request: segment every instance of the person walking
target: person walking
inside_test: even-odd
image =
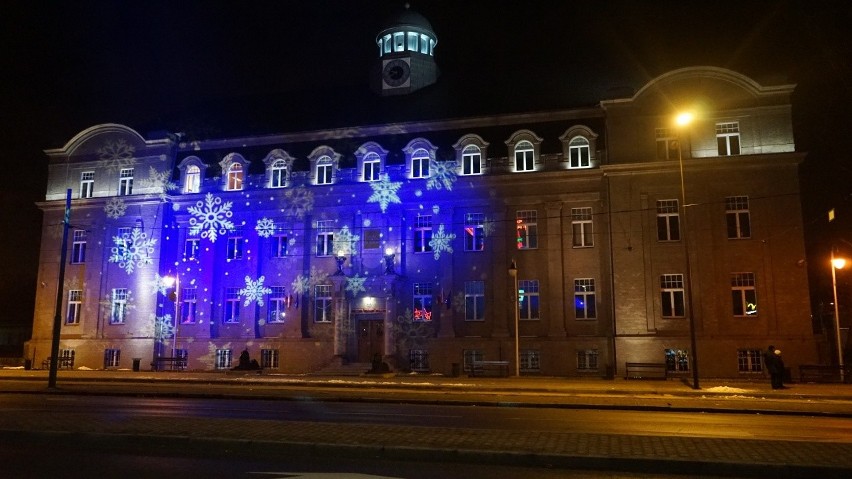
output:
[[[778,370],[778,360],[781,358],[775,354],[776,349],[773,345],[769,345],[765,354],[764,355],[764,361],[766,369],[770,376],[771,385],[773,389],[778,389],[780,386],[780,374]]]
[[[786,370],[782,355],[780,349],[774,349],[775,363],[775,367],[777,372],[776,377],[777,377],[774,389],[784,389],[788,388],[783,384],[783,382]]]

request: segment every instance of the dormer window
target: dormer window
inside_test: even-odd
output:
[[[364,144],[356,150],[354,154],[357,161],[356,170],[359,181],[370,182],[380,181],[382,172],[384,171],[384,164],[388,151],[384,149],[377,143],[372,141]]]
[[[563,146],[563,161],[566,165],[568,169],[580,169],[591,168],[597,166],[595,156],[597,135],[588,127],[581,125],[577,125],[567,130],[564,134],[559,137]]]
[[[248,168],[248,161],[237,153],[230,153],[219,163],[224,179],[224,186],[225,191],[239,191],[244,189],[245,176]]]
[[[535,154],[533,146],[529,141],[521,141],[516,145],[514,150],[515,166],[515,171],[522,172],[533,171],[534,169]]]
[[[484,166],[484,161],[486,157],[486,151],[489,144],[476,134],[468,134],[459,139],[453,146],[456,151],[456,163],[461,166],[459,173],[466,176],[483,174]]]
[[[196,165],[189,165],[185,171],[183,193],[197,193],[200,191],[201,175],[201,169]]]
[[[241,190],[243,189],[244,175],[243,166],[238,163],[232,163],[229,167],[227,173],[227,177],[226,190],[230,191]]]
[[[341,155],[337,153],[331,148],[327,146],[320,146],[313,150],[308,156],[310,164],[312,180],[314,185],[330,185],[335,183],[335,174],[338,169],[338,165]]]
[[[539,163],[540,151],[540,145],[543,140],[530,130],[518,130],[505,142],[512,162],[513,172],[529,172],[536,171],[536,164]]]
[[[280,159],[274,161],[270,167],[270,188],[282,188],[286,185],[287,173],[287,169],[285,161]]]
[[[282,149],[274,149],[266,156],[263,161],[266,166],[266,179],[265,184],[270,188],[283,188],[287,186],[290,179],[290,173],[292,169],[292,165],[295,159]]]
[[[429,177],[429,153],[424,149],[418,149],[413,153],[411,158],[412,172],[411,174],[412,178],[425,178]]]
[[[327,156],[323,156],[318,160],[317,165],[317,185],[323,185],[332,184],[333,165],[331,161],[331,158]]]
[[[381,159],[378,154],[372,152],[367,154],[363,160],[362,171],[363,180],[368,182],[380,180],[381,166]]]
[[[590,159],[590,152],[589,141],[583,137],[579,136],[572,139],[569,144],[569,168],[588,168],[591,166]]]

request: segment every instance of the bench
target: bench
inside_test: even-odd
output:
[[[852,374],[852,369],[847,365],[844,366],[842,376],[840,366],[812,365],[800,365],[799,370],[800,376],[799,381],[803,383],[807,382],[820,383],[835,383],[848,382],[852,381],[849,374]]]
[[[664,363],[652,363],[626,362],[625,379],[654,379],[667,380],[667,365]]]
[[[64,356],[58,358],[57,365],[57,369],[73,369],[74,357],[69,357]],[[47,357],[42,363],[42,369],[49,369],[50,367],[51,357]]]
[[[471,365],[470,374],[471,377],[482,376],[493,376],[504,377],[508,376],[508,361],[473,361]]]
[[[187,357],[155,357],[151,363],[152,371],[163,371],[167,370],[176,371],[182,371],[186,369],[187,365]]]

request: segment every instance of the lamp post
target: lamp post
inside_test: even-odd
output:
[[[389,247],[385,249],[385,258],[384,256],[385,264],[385,274],[390,275],[395,274],[393,268],[394,256],[394,252],[393,248]]]
[[[514,319],[515,353],[515,376],[520,377],[520,367],[519,360],[520,362],[519,345],[519,306],[518,271],[515,260],[513,259],[508,271],[511,278],[513,278],[514,288],[512,297],[513,299]]]
[[[174,285],[174,291],[168,297],[174,301],[174,326],[172,348],[172,357],[177,359],[176,341],[178,334],[178,330],[180,322],[179,293],[179,274],[175,274],[174,278],[168,276],[164,278],[164,282],[168,288]]]
[[[688,312],[690,336],[691,360],[690,366],[693,373],[693,389],[700,389],[699,381],[696,333],[693,304],[692,295],[692,281],[691,266],[689,250],[689,230],[687,224],[685,185],[682,152],[682,133],[686,127],[693,121],[694,117],[691,113],[685,112],[677,115],[675,121],[679,128],[678,141],[678,158],[680,179],[681,207],[681,223],[683,227],[683,232],[684,248],[686,268],[686,287],[687,291],[686,302],[686,311]]]
[[[345,261],[345,251],[341,250],[337,252],[336,261],[337,271],[333,274],[336,276],[340,276],[345,275],[343,268]]]
[[[840,330],[839,308],[838,303],[836,279],[836,270],[841,269],[845,266],[846,260],[845,258],[839,258],[834,256],[834,247],[831,251],[832,282],[834,306],[835,332],[836,338],[836,346],[841,383],[845,381],[844,374],[844,363],[842,349],[842,344]]]

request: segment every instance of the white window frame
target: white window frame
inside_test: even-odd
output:
[[[430,244],[432,237],[433,230],[432,215],[420,215],[418,214],[415,220],[414,235],[414,253],[427,253],[432,252],[433,248]]]
[[[751,222],[748,196],[732,196],[726,198],[726,221],[727,235],[728,239],[751,239]]]
[[[238,260],[243,258],[244,246],[244,239],[242,229],[241,227],[236,227],[230,231],[227,238],[226,255],[227,260]]]
[[[527,140],[522,140],[517,143],[514,148],[513,154],[515,166],[515,172],[528,172],[535,171],[535,149],[533,143]]]
[[[759,349],[743,349],[737,350],[737,355],[738,373],[762,373],[764,369],[763,366],[763,350]]]
[[[81,264],[85,262],[87,241],[86,243],[87,231],[78,229],[73,231],[73,236],[71,256],[70,264]]]
[[[411,154],[411,178],[428,178],[430,175],[430,154],[425,148],[418,148]]]
[[[283,286],[270,286],[271,291],[268,295],[267,324],[283,323],[286,319],[287,297],[286,288]]]
[[[316,167],[316,185],[328,185],[333,184],[334,180],[333,170],[334,166],[334,163],[331,157],[327,155],[323,155],[317,160]]]
[[[127,288],[113,288],[111,296],[111,304],[109,324],[114,325],[118,325],[125,324],[127,313],[127,305],[129,292]]]
[[[225,294],[223,318],[223,324],[238,324],[240,321],[240,307],[241,299],[239,291],[240,287],[227,287],[225,290]]]
[[[288,238],[287,234],[279,234],[281,233],[272,235],[271,248],[273,258],[283,258],[287,257],[288,247],[289,247]]]
[[[599,354],[597,349],[586,349],[584,350],[577,350],[577,370],[586,372],[593,371],[597,371],[599,368]]]
[[[266,369],[278,369],[280,362],[280,351],[277,349],[264,348],[260,350],[260,364],[261,368]]]
[[[215,368],[219,370],[226,369],[231,369],[232,365],[233,355],[233,351],[230,349],[217,349],[215,353]]]
[[[270,179],[270,188],[284,188],[287,184],[288,175],[287,162],[282,159],[275,159],[269,167]]]
[[[540,372],[541,368],[541,352],[537,349],[522,349],[520,352],[520,362],[519,366],[520,372]]]
[[[181,301],[180,324],[195,324],[197,321],[197,287],[190,287],[188,288],[182,288],[180,300]]]
[[[465,290],[465,321],[484,321],[485,317],[485,281],[466,281],[464,286]]]
[[[241,162],[233,161],[228,166],[226,177],[226,191],[240,191],[244,189],[245,169]]]
[[[80,325],[83,301],[83,290],[69,290],[65,325]]]
[[[752,272],[731,273],[731,283],[732,313],[735,318],[750,318],[758,316],[758,303],[756,295],[756,275]]]
[[[679,203],[679,199],[665,199],[656,201],[657,239],[660,242],[671,242],[680,241],[680,226]]]
[[[480,148],[476,145],[466,145],[461,154],[462,158],[462,170],[461,174],[464,176],[482,175],[482,153]]]
[[[318,220],[316,223],[316,257],[323,257],[334,256],[335,252],[333,251],[334,241],[334,220]]]
[[[118,196],[128,196],[132,194],[133,189],[134,169],[132,168],[124,168],[120,170],[120,174],[118,192]]]
[[[741,141],[739,123],[737,120],[732,122],[724,122],[716,123],[715,127],[716,133],[718,156],[732,156],[741,154]]]
[[[425,322],[432,321],[433,307],[433,287],[432,283],[415,283],[412,285],[413,293],[412,311],[413,317],[413,321],[423,321]]]
[[[685,297],[684,274],[661,274],[660,280],[661,314],[663,318],[685,318],[687,313],[686,308]],[[678,312],[678,305],[683,310]]]
[[[82,199],[92,198],[94,189],[94,179],[95,171],[85,171],[81,173],[80,189],[80,193],[79,197]]]
[[[672,349],[665,349],[664,354],[666,364],[668,373],[681,373],[690,371],[690,355],[688,350],[671,348]]]
[[[120,362],[121,350],[113,348],[108,348],[104,350],[104,369],[111,368],[117,368],[120,366]]]
[[[184,183],[183,192],[187,194],[191,194],[200,192],[201,176],[201,168],[197,165],[188,165],[185,170],[184,177]]]
[[[373,182],[381,180],[381,158],[376,152],[369,152],[364,156],[362,164],[362,177],[364,182]]]
[[[593,211],[591,207],[571,208],[572,222],[572,244],[573,248],[588,248],[594,246]]]
[[[582,136],[576,136],[570,140],[568,148],[569,154],[569,158],[568,169],[582,169],[591,168],[591,144],[588,139]]]
[[[332,285],[315,285],[314,312],[314,323],[331,323],[333,311],[332,310],[333,301],[332,292]]]
[[[520,250],[538,249],[537,236],[537,210],[518,210],[516,213],[516,247]]]
[[[575,319],[580,320],[593,320],[597,319],[596,291],[595,278],[575,278],[574,283],[574,299]]]
[[[519,310],[520,321],[535,321],[540,320],[541,308],[539,282],[538,280],[519,280],[518,284]]]
[[[186,238],[184,244],[184,258],[188,260],[194,260],[198,259],[200,250],[200,238]]]
[[[480,213],[465,213],[464,236],[464,251],[484,251],[485,247],[485,229],[484,231],[485,218],[484,214]]]

